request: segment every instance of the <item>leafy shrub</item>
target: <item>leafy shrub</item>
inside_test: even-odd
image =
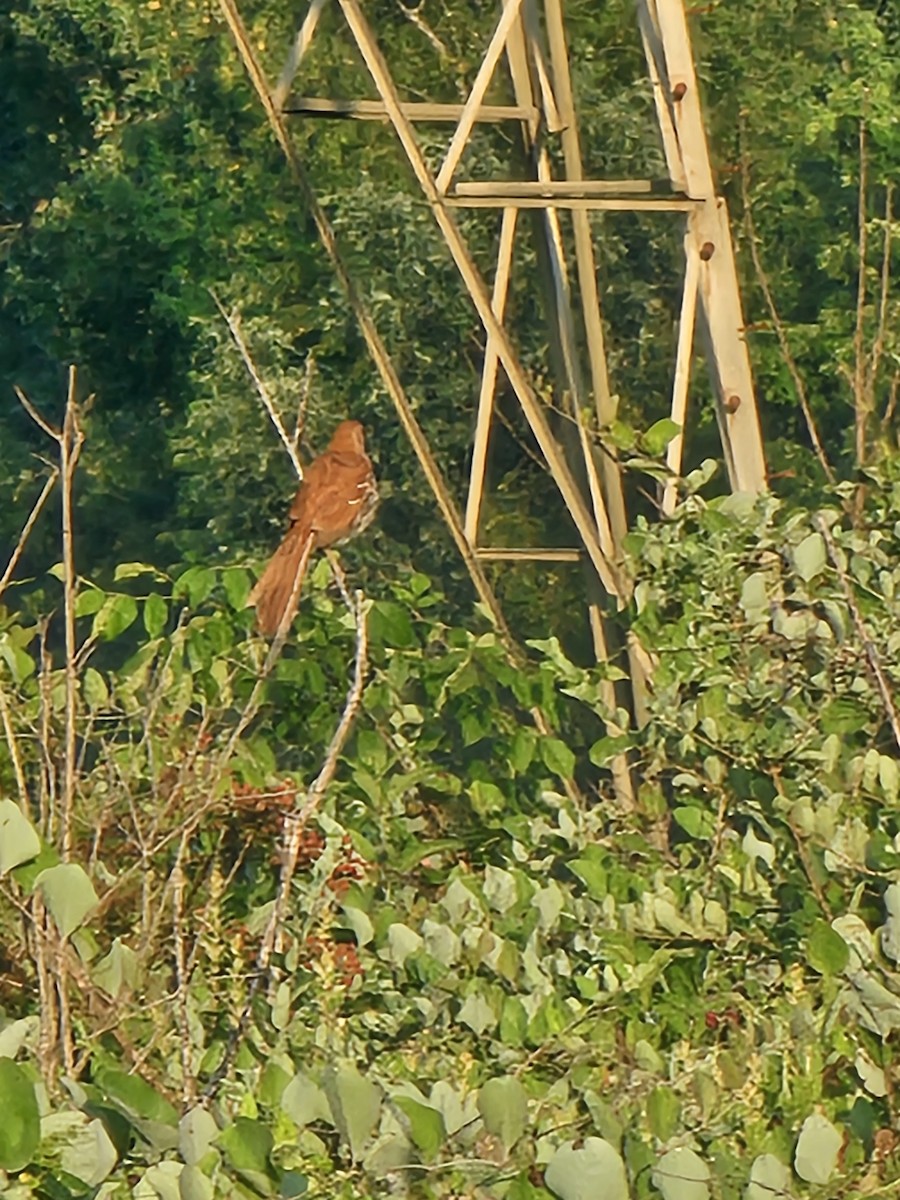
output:
[[[119,569],[120,593],[80,588],[78,764],[69,862],[59,859],[64,680],[37,631],[6,615],[0,636],[6,739],[1,807],[2,926],[6,957],[0,1063],[19,1122],[0,1138],[7,1193],[240,1195],[477,1194],[520,1197],[768,1195],[803,1181],[846,1191],[892,1177],[889,1096],[892,1030],[900,1023],[897,978],[898,767],[890,701],[897,682],[900,486],[884,482],[866,525],[853,528],[838,512],[784,512],[775,501],[687,501],[675,522],[634,530],[628,548],[640,567],[632,631],[656,659],[650,723],[626,734],[638,787],[636,811],[624,813],[610,798],[604,767],[625,742],[617,731],[585,745],[583,731],[613,718],[599,705],[600,673],[575,666],[554,640],[534,644],[530,667],[513,666],[495,636],[441,624],[441,596],[425,576],[409,574],[369,610],[370,673],[357,723],[324,806],[304,829],[290,901],[270,979],[252,993],[260,940],[271,910],[286,815],[304,798],[343,704],[355,637],[345,607],[329,593],[327,563],[316,568],[292,645],[265,684],[263,703],[243,737],[233,737],[260,670],[260,644],[247,634],[245,571],[191,568],[172,582],[135,563]],[[540,700],[562,734],[539,737],[526,714]]]

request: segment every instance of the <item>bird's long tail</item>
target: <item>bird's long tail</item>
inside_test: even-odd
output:
[[[274,637],[283,625],[286,631],[295,614],[304,578],[315,542],[315,534],[298,522],[289,529],[251,593],[247,603],[256,606],[256,622],[259,632],[267,637]]]

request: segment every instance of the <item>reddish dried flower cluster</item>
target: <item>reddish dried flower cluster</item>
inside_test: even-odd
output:
[[[352,943],[338,942],[333,939],[310,934],[305,943],[305,958],[307,962],[317,961],[327,956],[331,958],[336,975],[343,986],[349,987],[356,975],[362,976],[364,972],[356,946]]]
[[[741,1014],[735,1008],[731,1007],[719,1012],[711,1011],[707,1011],[705,1015],[705,1023],[708,1030],[716,1030],[723,1026],[734,1028],[738,1027],[742,1022]]]
[[[286,814],[293,810],[296,803],[297,789],[292,780],[286,779],[281,783],[263,791],[251,784],[233,782],[231,792],[235,814],[240,816],[242,829],[248,836],[277,837],[282,831]]]
[[[313,865],[321,855],[324,849],[325,841],[317,829],[304,829],[301,834],[297,858],[297,867],[302,868]]]
[[[364,878],[365,872],[367,866],[366,861],[354,850],[350,836],[345,834],[342,846],[344,861],[336,865],[326,884],[336,895],[341,896],[345,894],[353,882]]]

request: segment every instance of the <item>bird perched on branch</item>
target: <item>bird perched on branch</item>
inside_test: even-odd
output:
[[[377,486],[371,462],[366,453],[363,427],[358,421],[348,420],[338,425],[326,450],[309,465],[289,511],[290,527],[250,595],[249,604],[255,604],[257,628],[266,637],[274,636],[290,608],[287,624],[293,617],[310,557],[314,550],[342,543],[366,528],[373,520],[378,500]]]

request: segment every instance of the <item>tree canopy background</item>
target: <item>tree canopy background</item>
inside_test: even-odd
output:
[[[514,658],[483,618],[213,3],[15,0],[0,15],[0,381],[0,545],[14,547],[54,450],[12,394],[17,384],[52,423],[62,420],[68,364],[76,362],[86,438],[74,485],[76,655],[65,653],[57,488],[0,603],[0,1089],[18,1118],[0,1127],[0,1186],[8,1196],[476,1195],[524,1200],[591,1195],[693,1197],[897,1193],[893,1041],[900,1019],[897,931],[900,848],[897,689],[900,500],[895,407],[900,383],[893,206],[900,161],[900,20],[890,2],[720,0],[689,14],[716,172],[731,212],[773,490],[755,505],[723,496],[723,479],[687,494],[672,523],[652,520],[629,476],[637,517],[627,548],[640,582],[627,621],[657,664],[649,724],[637,730],[603,704],[605,672],[585,654],[582,575],[568,567],[496,569],[494,579],[526,654]],[[297,145],[453,486],[463,487],[483,335],[384,127],[304,121]],[[254,566],[276,541],[294,481],[212,297],[240,310],[245,337],[288,422],[305,395],[309,450],[346,414],[364,421],[386,495],[378,530],[345,554],[352,584],[370,597],[367,648],[324,563],[316,567],[293,641],[268,675],[244,605]],[[645,430],[666,411],[681,263],[680,231],[665,220],[607,215],[595,221],[611,366],[626,433]],[[566,11],[586,159],[598,177],[664,174],[633,10],[625,0],[568,0]],[[454,101],[466,93],[496,12],[488,4],[374,1],[366,9],[410,93]],[[566,542],[543,474],[504,394],[487,522],[497,540]],[[308,797],[362,659],[369,670],[352,734],[305,834],[271,977],[256,993],[250,984],[273,902],[285,813]],[[358,95],[363,75],[329,11],[302,76],[306,94]],[[270,74],[278,71],[299,12],[260,0],[242,10]],[[528,259],[518,263],[511,299],[529,363],[542,361],[542,319]],[[714,422],[698,382],[688,467],[717,452]],[[639,788],[634,812],[611,803],[608,767],[627,750]],[[496,129],[478,141],[479,170],[510,151]],[[497,222],[477,216],[468,232],[487,253]]]

